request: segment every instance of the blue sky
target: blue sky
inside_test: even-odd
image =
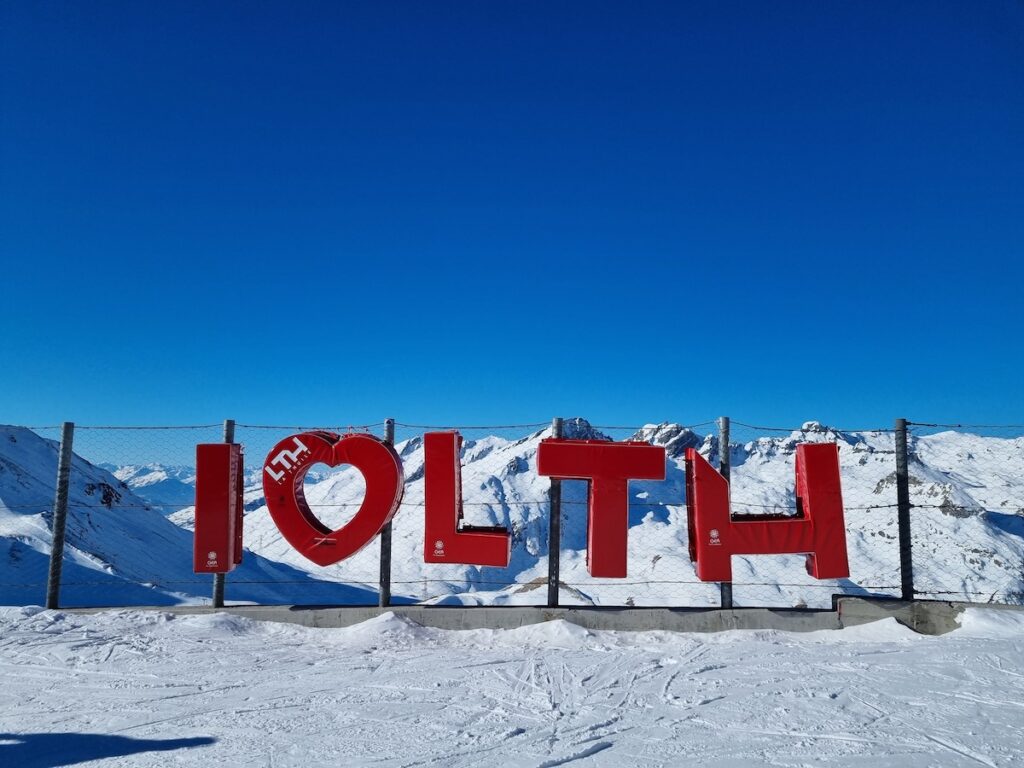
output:
[[[228,418],[254,423],[368,423],[391,415],[409,423],[506,424],[583,414],[597,423],[694,422],[724,414],[749,422],[788,425],[812,418],[848,427],[888,426],[894,419],[1024,422],[1021,300],[1024,247],[1024,6],[1018,3],[551,3],[4,3],[0,2],[0,422],[200,423]]]

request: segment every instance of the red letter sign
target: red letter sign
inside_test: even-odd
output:
[[[228,573],[242,560],[243,507],[242,496],[243,480],[242,453],[240,444],[197,444],[195,521],[194,530],[194,573]]]
[[[353,555],[376,537],[397,511],[404,491],[404,478],[400,459],[391,446],[369,434],[351,434],[343,436],[328,432],[317,431],[291,436],[278,443],[269,453],[264,466],[263,485],[267,505],[274,521],[287,541],[308,559],[320,565],[330,565]],[[355,516],[342,528],[332,531],[313,515],[304,497],[303,480],[308,470],[317,462],[333,466],[350,463],[362,473],[366,486],[365,498]]]
[[[796,486],[798,515],[794,517],[771,515],[731,516],[729,501],[729,483],[693,448],[686,450],[686,486],[691,560],[695,561],[697,577],[703,581],[732,581],[731,556],[737,554],[786,554],[807,553],[807,572],[818,579],[840,578],[849,576],[837,446],[830,443],[798,445],[796,459]]]
[[[502,567],[507,567],[510,559],[511,537],[505,527],[466,526],[462,524],[463,512],[462,506],[460,454],[462,439],[458,432],[428,432],[424,436],[425,468],[425,524],[424,561],[428,563],[452,563]]]
[[[591,576],[621,578],[627,575],[628,485],[630,479],[665,480],[665,451],[663,447],[636,442],[616,443],[599,441],[548,439],[541,440],[538,452],[538,474],[566,479],[584,479],[590,481],[588,512],[587,557],[588,570]]]

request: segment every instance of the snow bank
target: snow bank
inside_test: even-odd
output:
[[[353,765],[539,768],[574,763],[590,766],[674,765],[1005,766],[1024,764],[1024,677],[1021,673],[1020,614],[1003,611],[967,611],[961,629],[940,637],[920,637],[890,620],[834,632],[733,631],[714,634],[590,631],[561,620],[509,630],[448,631],[426,628],[390,612],[346,629],[318,629],[256,621],[224,613],[190,616],[128,610],[83,615],[20,606],[0,609],[0,761],[26,766],[59,765],[115,758],[133,766],[220,765],[328,766]]]
[[[969,607],[958,618],[961,628],[955,632],[959,635],[980,638],[1003,638],[1024,639],[1024,610],[1010,610]]]

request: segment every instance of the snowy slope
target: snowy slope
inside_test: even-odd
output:
[[[62,605],[164,605],[205,600],[210,592],[210,578],[192,574],[192,535],[167,519],[108,472],[74,456],[71,474],[62,597]],[[49,558],[50,516],[54,495],[58,445],[22,427],[0,427],[0,604],[38,604],[44,602]],[[240,601],[281,602],[304,591],[323,601],[375,602],[377,598],[364,589],[322,582],[305,572],[251,554],[233,574],[229,597]]]
[[[100,467],[111,472],[117,480],[121,481],[138,496],[145,499],[150,505],[167,515],[194,504],[195,498],[195,471],[194,467],[166,465],[152,463],[143,465],[129,465],[119,466],[101,463]]]
[[[347,629],[315,629],[255,622],[223,614],[188,617],[127,611],[78,616],[27,608],[0,608],[0,762],[22,768],[88,763],[140,766],[416,766],[534,768],[561,766],[699,766],[822,766],[898,768],[1013,766],[1024,764],[1024,677],[1020,672],[1024,623],[1019,612],[969,610],[961,629],[940,637],[918,636],[889,620],[851,629],[802,634],[767,631],[733,631],[710,635],[589,631],[561,621],[510,630],[445,631],[423,628],[389,614]]]

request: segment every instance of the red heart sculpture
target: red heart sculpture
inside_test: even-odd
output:
[[[266,502],[273,520],[287,541],[308,559],[322,566],[334,564],[355,554],[375,538],[398,510],[404,490],[404,476],[400,458],[390,445],[370,434],[348,434],[343,437],[331,432],[315,431],[291,436],[281,441],[270,451],[264,464],[263,485]],[[361,471],[365,480],[366,492],[359,510],[347,524],[336,530],[329,529],[310,510],[303,493],[303,479],[310,468],[318,462],[333,466],[351,464]]]

